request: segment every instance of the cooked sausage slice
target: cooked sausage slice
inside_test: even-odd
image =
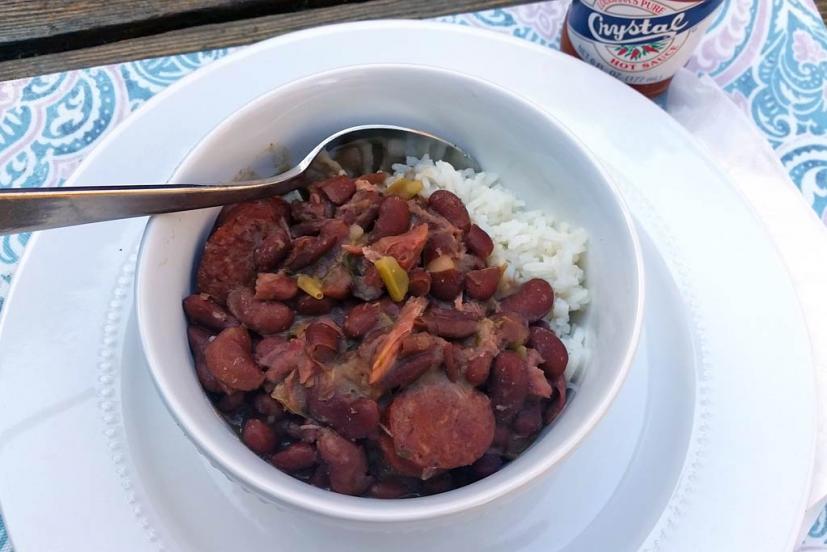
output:
[[[388,422],[395,449],[399,456],[422,468],[425,475],[439,469],[450,469],[471,464],[483,455],[493,441],[495,422],[489,398],[469,386],[451,382],[443,377],[420,383],[407,389],[395,397],[389,408]]]
[[[275,246],[277,240],[285,238],[284,219],[273,202],[247,202],[236,206],[227,217],[226,222],[217,227],[206,242],[197,271],[197,283],[198,291],[211,295],[219,304],[223,304],[229,291],[237,286],[253,286],[257,270],[265,270],[269,268],[261,265],[272,261],[276,256],[285,254],[289,244],[277,252]]]

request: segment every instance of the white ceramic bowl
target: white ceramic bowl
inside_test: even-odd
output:
[[[336,522],[416,522],[468,511],[522,487],[548,471],[576,447],[603,416],[625,379],[638,342],[643,316],[643,265],[635,227],[619,192],[589,150],[559,122],[532,103],[490,83],[448,71],[414,65],[370,65],[343,69],[299,80],[262,96],[222,123],[189,153],[170,181],[175,182],[206,183],[231,179],[243,168],[273,173],[274,152],[286,148],[296,158],[333,131],[360,124],[394,124],[425,130],[455,142],[477,158],[485,170],[494,172],[531,207],[544,209],[589,231],[589,246],[585,264],[592,301],[578,321],[586,329],[591,352],[575,395],[560,418],[522,455],[499,472],[466,487],[430,497],[400,500],[384,500],[350,497],[318,489],[280,472],[248,450],[217,414],[196,379],[186,337],[186,324],[180,301],[192,291],[194,266],[219,208],[155,216],[148,225],[141,247],[136,290],[137,314],[142,343],[157,388],[179,425],[212,463],[245,488],[274,503],[313,512]]]

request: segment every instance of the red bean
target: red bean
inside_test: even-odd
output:
[[[477,332],[479,325],[479,317],[471,313],[460,311],[453,309],[437,307],[431,307],[422,317],[422,321],[429,332],[448,339],[461,339],[473,335]]]
[[[214,330],[221,330],[228,327],[240,325],[238,321],[219,305],[215,303],[209,295],[205,294],[194,294],[187,297],[183,300],[183,308],[186,315],[190,322]]]
[[[258,388],[264,380],[264,375],[252,358],[250,337],[246,329],[242,327],[232,327],[222,331],[205,349],[205,357],[207,366],[217,380],[232,389],[246,391]]]
[[[501,277],[501,271],[499,267],[489,267],[479,270],[474,270],[467,273],[465,277],[465,289],[469,297],[476,300],[485,301],[492,297],[496,291]]]
[[[450,381],[457,382],[462,374],[464,362],[463,353],[460,346],[447,341],[443,347],[443,360],[445,372]]]
[[[284,264],[285,268],[290,271],[297,271],[315,262],[334,247],[335,240],[321,236],[303,236],[294,240],[292,249]]]
[[[348,310],[343,326],[343,330],[346,336],[350,338],[355,339],[362,337],[375,327],[379,320],[380,312],[380,305],[377,303],[361,303]]]
[[[332,430],[323,429],[320,434],[317,446],[321,458],[328,466],[331,489],[336,492],[351,495],[360,495],[366,491],[372,481],[367,474],[368,469],[366,456],[362,447],[355,444],[340,436]]]
[[[412,383],[429,370],[438,367],[443,361],[442,348],[435,347],[428,350],[398,359],[379,383],[383,389],[403,388]]]
[[[503,465],[503,461],[500,455],[492,453],[486,453],[471,466],[471,470],[475,477],[481,479],[490,475],[498,471]]]
[[[246,420],[242,430],[242,439],[246,446],[258,454],[265,454],[271,452],[277,446],[277,440],[275,432],[264,422],[254,418]]]
[[[517,415],[512,425],[515,434],[519,436],[526,437],[536,434],[542,429],[543,421],[543,415],[542,406],[538,400],[534,400],[527,402]]]
[[[452,382],[446,378],[435,380],[409,387],[394,398],[388,409],[388,425],[397,453],[420,467],[426,472],[438,469],[449,469],[471,464],[487,450],[493,440],[494,428],[494,418],[488,397],[472,388]]]
[[[471,224],[468,212],[461,200],[454,194],[446,190],[438,190],[432,193],[428,200],[428,207],[444,217],[454,225],[464,231],[468,230]]]
[[[282,303],[278,302],[262,301],[255,299],[254,294],[249,288],[236,288],[230,292],[227,298],[227,303],[231,313],[248,327],[258,333],[263,335],[279,333],[287,329],[292,325],[294,318],[294,313],[289,307]]]
[[[240,391],[234,391],[220,398],[216,405],[219,410],[225,413],[233,413],[244,405],[246,397],[244,392]]]
[[[296,303],[296,311],[301,314],[306,315],[321,315],[329,313],[333,309],[335,302],[331,297],[324,297],[321,299],[316,299],[306,294],[301,296],[300,296]]]
[[[356,190],[354,180],[346,176],[336,176],[318,183],[317,185],[330,201],[337,206],[346,203],[354,194]]]
[[[375,238],[401,234],[408,231],[410,224],[410,210],[406,201],[396,196],[388,196],[383,200],[378,212],[378,217],[375,223],[373,233]]]
[[[265,271],[273,269],[289,252],[291,245],[291,238],[287,230],[280,226],[273,229],[271,232],[264,236],[254,251],[255,268],[259,271]]]
[[[317,384],[307,392],[307,406],[310,414],[313,418],[329,425],[341,435],[350,439],[359,439],[375,435],[379,426],[380,414],[377,403],[371,399],[363,397],[354,397],[338,392],[328,393],[319,389]]]
[[[495,429],[495,434],[492,446],[502,450],[506,449],[511,439],[511,431],[509,427],[501,424],[498,424]]]
[[[368,490],[368,495],[375,498],[386,499],[398,499],[410,494],[411,492],[407,485],[398,480],[390,479],[375,482]]]
[[[281,404],[267,393],[261,392],[254,396],[252,403],[255,410],[262,415],[267,417],[273,421],[275,421],[283,417],[285,412]]]
[[[206,391],[215,393],[223,391],[224,387],[215,377],[206,365],[205,350],[210,341],[213,336],[208,330],[195,326],[189,326],[187,332],[188,340],[194,359],[196,374],[200,383]]]
[[[295,416],[291,415],[288,419],[282,420],[279,426],[287,436],[298,441],[303,441],[304,434],[302,429],[303,423],[296,421],[297,419]]]
[[[423,493],[430,495],[438,494],[452,490],[455,484],[452,475],[449,473],[444,473],[430,478],[423,482]]]
[[[528,393],[528,381],[525,363],[518,354],[511,351],[503,351],[496,357],[489,383],[489,394],[497,420],[505,422],[512,420],[522,407]]]
[[[340,264],[336,264],[325,276],[322,282],[322,289],[324,296],[339,300],[346,299],[351,293],[353,282],[353,277],[347,268]]]
[[[469,251],[484,261],[492,254],[494,248],[494,244],[487,232],[475,224],[472,224],[465,238],[465,244]]]
[[[530,329],[530,336],[528,345],[536,350],[542,357],[544,361],[540,366],[544,371],[548,378],[554,378],[560,376],[564,373],[568,363],[568,354],[565,346],[559,338],[550,330],[540,327],[535,326]]]
[[[335,323],[331,320],[317,320],[310,323],[305,330],[305,338],[307,342],[307,347],[310,357],[319,362],[328,362],[334,359],[338,353],[341,336],[341,331]]]
[[[491,366],[493,359],[493,354],[489,352],[483,352],[469,359],[465,374],[466,381],[474,386],[479,386],[486,382],[489,376]]]
[[[283,273],[259,273],[256,278],[255,291],[255,299],[260,300],[265,300],[286,301],[295,297],[298,292],[298,288],[295,279]]]
[[[322,489],[329,490],[330,486],[329,472],[327,466],[321,463],[316,469],[308,481],[308,483],[314,486]]]
[[[290,233],[293,239],[304,236],[317,236],[326,223],[328,219],[318,219],[315,220],[299,223],[290,227]]]
[[[552,423],[559,415],[565,406],[566,402],[567,389],[565,377],[559,376],[552,382],[555,391],[551,401],[548,406],[544,414],[544,423],[547,425]]]
[[[340,220],[325,220],[321,225],[319,236],[303,236],[293,241],[292,248],[283,266],[289,271],[297,271],[316,262],[335,247],[338,243],[348,235],[349,230],[346,224]]]
[[[445,301],[453,301],[461,292],[463,287],[464,277],[462,273],[455,269],[443,270],[445,271],[431,273],[431,288],[430,293],[436,298]]]
[[[409,274],[409,293],[414,296],[421,297],[425,296],[430,292],[431,284],[431,274],[420,268],[414,268]]]
[[[385,179],[387,178],[387,174],[381,171],[373,173],[370,173],[360,176],[358,180],[364,180],[372,184],[376,185],[384,183]]]
[[[310,444],[302,442],[289,444],[284,450],[277,452],[271,456],[271,463],[280,470],[291,473],[309,469],[317,463],[317,455],[315,447]]]
[[[539,320],[548,314],[553,306],[554,294],[550,284],[544,280],[535,278],[528,281],[521,285],[519,289],[513,294],[503,299],[500,305],[502,311],[510,312],[514,312],[526,318],[530,323]]]

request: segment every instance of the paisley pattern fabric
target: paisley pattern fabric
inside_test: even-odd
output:
[[[765,135],[805,200],[827,222],[827,30],[812,0],[726,0],[688,65],[691,69],[714,79]],[[159,58],[4,82],[0,82],[0,187],[33,187],[60,186],[97,141],[156,93],[201,67],[230,53],[228,48]],[[552,48],[559,48],[559,34],[570,0],[561,0],[438,18],[447,22],[491,29],[519,37]],[[0,237],[0,309],[15,269],[28,240],[28,234]],[[827,510],[814,525],[799,550],[827,551]],[[0,552],[12,552],[7,533],[0,521]]]

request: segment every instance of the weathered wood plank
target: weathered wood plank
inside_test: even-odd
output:
[[[220,8],[242,9],[252,5],[273,4],[296,4],[296,0],[0,0],[0,43],[29,40],[117,25],[151,21],[174,16],[190,16],[209,10]]]
[[[110,43],[204,25],[222,23],[351,3],[360,3],[367,0],[103,0],[0,0],[0,61],[30,57],[99,46]]]
[[[815,0],[816,5],[820,13],[823,20],[827,23],[827,0]]]
[[[91,48],[73,50],[29,58],[11,60],[0,62],[0,81],[66,70],[220,47],[243,45],[288,32],[315,26],[339,22],[386,18],[425,18],[452,13],[461,13],[512,5],[528,3],[524,0],[373,0],[366,2],[314,9],[304,11],[201,26],[172,31],[156,35],[124,40]]]

